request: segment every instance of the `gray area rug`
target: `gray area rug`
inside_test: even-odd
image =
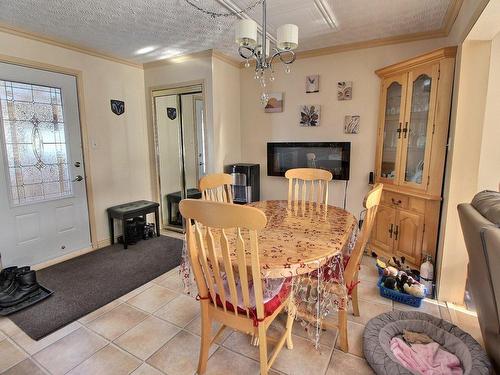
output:
[[[38,271],[37,276],[39,283],[50,290],[55,291],[53,295],[37,304],[10,315],[9,318],[33,339],[38,340],[135,289],[179,265],[181,261],[183,241],[172,237],[163,236],[141,241],[134,245],[130,245],[126,251],[120,243],[100,249]]]

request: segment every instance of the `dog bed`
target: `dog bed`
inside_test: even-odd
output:
[[[403,375],[414,375],[414,373],[402,366],[393,354],[390,348],[391,338],[402,334],[404,329],[416,332],[425,333],[443,348],[459,358],[465,375],[489,375],[491,370],[491,364],[484,350],[476,340],[453,324],[425,313],[414,311],[396,311],[382,314],[370,320],[365,328],[363,342],[365,358],[374,371],[378,374]]]

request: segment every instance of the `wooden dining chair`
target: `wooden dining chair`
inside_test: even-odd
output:
[[[218,173],[216,174],[210,174],[202,177],[199,182],[199,189],[202,194],[202,199],[220,202],[233,203],[232,192],[231,183],[232,185],[232,176],[228,174],[222,173]]]
[[[329,287],[331,293],[336,294],[340,301],[339,305],[345,307],[345,309],[339,309],[338,314],[337,322],[325,319],[322,323],[322,328],[337,328],[339,332],[339,346],[342,351],[348,352],[347,317],[347,308],[350,295],[352,301],[353,315],[360,316],[358,297],[358,274],[360,265],[366,245],[368,241],[374,222],[378,206],[381,198],[383,186],[382,184],[377,184],[366,194],[363,204],[365,211],[365,217],[352,252],[343,273],[343,278],[346,288],[340,288],[333,281],[328,281],[332,283]],[[305,319],[316,319],[312,317],[300,313],[298,315]],[[306,281],[310,283],[318,283],[313,278]],[[313,288],[317,287],[317,284],[313,284]]]
[[[302,207],[305,207],[305,203],[317,203],[318,208],[322,205],[326,206],[328,203],[328,186],[333,177],[331,172],[322,169],[310,168],[295,168],[286,171],[285,176],[289,181],[288,200],[288,206],[296,205],[300,202]]]
[[[198,368],[198,374],[205,373],[210,348],[226,326],[258,338],[261,374],[268,374],[269,370],[285,342],[290,350],[293,346],[291,334],[295,310],[291,296],[291,280],[285,280],[276,295],[264,304],[263,283],[259,259],[258,232],[266,226],[267,218],[263,212],[253,207],[201,200],[184,199],[180,203],[180,212],[186,220],[187,227],[186,232],[188,253],[197,285],[201,307],[201,345]],[[268,360],[266,332],[273,321],[284,308],[289,309],[285,332],[277,342]],[[212,339],[210,336],[213,320],[220,322],[222,326]]]

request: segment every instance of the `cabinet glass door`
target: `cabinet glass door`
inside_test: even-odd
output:
[[[432,127],[434,115],[434,109],[437,81],[438,65],[420,69],[409,73],[409,102],[407,106],[405,124],[402,131],[403,145],[403,153],[401,178],[404,178],[401,184],[412,185],[418,188],[425,188],[427,184],[430,152],[430,145],[432,138]]]
[[[401,139],[402,123],[404,116],[404,105],[406,93],[406,74],[389,79],[384,82],[384,99],[385,105],[383,115],[383,134],[379,134],[379,137],[382,137],[382,148],[379,152],[379,164],[377,167],[377,174],[382,182],[387,183],[394,183],[397,179],[397,172],[399,168],[399,160]]]

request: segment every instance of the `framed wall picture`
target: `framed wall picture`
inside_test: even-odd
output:
[[[347,115],[345,116],[344,127],[344,133],[349,134],[358,134],[359,132],[360,116],[358,115]]]
[[[264,110],[265,113],[274,113],[283,112],[283,93],[271,93],[267,95],[269,96],[269,98],[265,107]]]
[[[320,122],[320,105],[302,105],[300,108],[300,126],[309,127],[314,127],[319,126]]]
[[[339,81],[337,85],[337,99],[340,101],[347,100],[351,100],[352,98],[352,81]]]
[[[315,93],[319,92],[319,75],[317,74],[313,75],[308,75],[306,78],[306,93]]]

